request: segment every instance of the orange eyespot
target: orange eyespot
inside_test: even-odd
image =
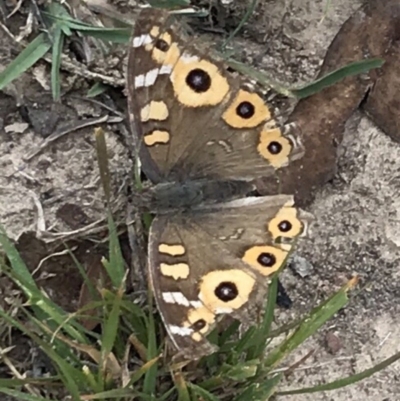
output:
[[[293,239],[302,234],[303,228],[303,223],[297,218],[298,210],[294,207],[289,206],[285,206],[280,209],[276,216],[268,223],[268,230],[271,234],[274,240],[276,240],[281,237],[288,239]],[[281,247],[290,246],[289,244],[281,244]]]
[[[199,298],[209,310],[213,311],[216,314],[229,313],[243,306],[248,300],[255,283],[255,279],[251,275],[244,271],[237,269],[232,269],[228,270],[216,270],[205,275],[202,279],[200,286],[200,293]]]
[[[177,61],[180,56],[180,52],[178,47],[176,43],[172,43],[172,39],[171,35],[167,32],[160,33],[159,27],[154,27],[149,34],[155,39],[153,42],[146,45],[145,48],[147,51],[151,52],[151,56],[153,60],[157,63],[161,65],[168,65],[172,67]]]
[[[257,149],[260,155],[270,162],[271,165],[277,169],[284,166],[288,164],[290,154],[292,149],[292,145],[290,141],[282,135],[281,130],[278,128],[268,130],[262,130],[260,134],[259,145],[258,143]]]
[[[210,325],[215,322],[215,314],[206,307],[202,307],[198,308],[189,310],[187,317],[187,321],[184,324],[185,327],[192,327],[195,331],[205,334],[208,330]]]
[[[236,128],[253,128],[271,119],[271,114],[267,106],[262,98],[258,94],[245,91],[240,89],[236,97],[222,116],[223,120],[230,126]]]
[[[284,262],[287,256],[287,252],[281,249],[272,246],[266,245],[258,245],[250,248],[243,254],[242,260],[258,271],[265,276],[269,276],[280,268]]]
[[[220,72],[217,66],[205,60],[198,60],[197,57],[185,56],[184,54],[174,67],[171,74],[171,80],[175,95],[179,102],[185,106],[192,107],[213,106],[221,103],[229,91],[229,85],[227,80]]]

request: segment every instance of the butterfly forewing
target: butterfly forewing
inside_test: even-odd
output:
[[[144,171],[153,182],[203,178],[214,179],[250,179],[270,175],[276,169],[287,165],[289,161],[300,157],[303,152],[299,139],[292,135],[286,135],[284,129],[279,127],[274,119],[274,111],[243,77],[231,75],[218,58],[211,55],[211,51],[185,37],[184,33],[171,19],[165,11],[147,11],[140,13],[131,42],[128,67],[129,113],[136,132]]]

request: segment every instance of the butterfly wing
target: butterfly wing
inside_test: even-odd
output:
[[[268,283],[267,278],[282,265],[295,239],[305,233],[309,219],[309,215],[301,214],[292,207],[293,201],[290,196],[248,198],[186,213],[157,216],[153,222],[150,233],[149,256],[150,275],[156,302],[170,337],[176,348],[192,359],[198,358],[215,350],[206,337],[221,317],[230,315],[248,326],[256,322],[257,314],[264,302]]]
[[[226,181],[233,180],[249,180],[268,175],[303,155],[303,148],[294,130],[279,127],[274,117],[274,111],[245,79],[231,74],[217,57],[211,56],[209,51],[185,38],[183,31],[165,11],[145,10],[140,15],[136,23],[130,47],[128,66],[129,115],[144,172],[154,183],[201,179]],[[267,278],[282,265],[296,237],[304,232],[307,219],[294,208],[290,197],[280,196],[264,198],[250,198],[173,214],[167,213],[156,217],[151,226],[149,240],[149,265],[151,281],[158,307],[170,337],[177,348],[192,359],[211,352],[215,349],[206,338],[218,319],[228,314],[247,324],[255,323],[255,313],[264,300],[267,289]]]
[[[211,55],[209,50],[185,37],[183,30],[174,22],[165,10],[143,10],[136,23],[130,46],[127,76],[128,81],[129,115],[139,150],[144,172],[153,182],[168,181],[180,181],[187,178],[198,179],[204,178],[226,180],[232,179],[247,180],[269,175],[277,169],[287,165],[291,161],[304,155],[300,140],[293,127],[279,127],[274,117],[274,111],[244,78],[228,72],[221,60]]]

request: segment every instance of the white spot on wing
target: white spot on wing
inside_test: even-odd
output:
[[[175,304],[176,304],[184,306],[189,306],[190,304],[187,298],[180,292],[165,292],[163,293],[162,294],[163,299],[166,303]]]
[[[155,82],[158,76],[159,75],[163,74],[167,74],[167,75],[171,74],[172,68],[172,66],[168,65],[164,65],[160,68],[156,68],[151,70],[144,74],[139,75],[135,77],[135,88],[152,86]]]
[[[159,69],[157,68],[151,70],[144,74],[139,75],[135,77],[135,88],[143,87],[147,87],[153,85],[155,82],[159,73]]]
[[[160,69],[160,74],[167,74],[167,75],[171,74],[172,70],[172,66],[170,65],[163,65]]]
[[[133,48],[137,48],[151,43],[153,39],[152,38],[151,36],[147,34],[142,34],[144,35],[138,36],[133,38],[132,45]]]
[[[162,295],[164,302],[171,304],[176,304],[188,307],[191,306],[196,309],[201,307],[205,304],[202,302],[198,300],[190,301],[180,292],[163,292]]]
[[[171,333],[177,335],[184,336],[188,336],[190,335],[195,331],[191,328],[187,327],[183,327],[175,325],[169,325],[168,328]]]

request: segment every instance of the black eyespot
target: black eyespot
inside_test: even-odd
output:
[[[189,87],[194,91],[198,93],[206,92],[210,88],[211,84],[211,78],[209,74],[205,71],[197,68],[198,69],[194,69],[189,72],[186,78],[186,82]]]
[[[283,221],[281,221],[278,225],[278,229],[282,232],[287,232],[291,230],[292,229],[292,225],[289,221],[285,220]]]
[[[267,148],[268,150],[271,154],[275,155],[279,154],[282,150],[282,146],[281,143],[274,141],[270,143]]]
[[[159,50],[163,52],[164,52],[168,51],[170,46],[169,45],[165,40],[161,39],[157,39],[154,46]]]
[[[198,320],[194,323],[193,323],[192,327],[195,331],[199,331],[203,329],[205,326],[206,328],[206,321],[204,319],[200,319]]]
[[[238,295],[238,290],[235,284],[231,282],[221,282],[216,288],[214,292],[217,297],[221,300],[225,302],[228,302],[234,300]]]
[[[276,258],[274,254],[267,252],[263,252],[265,253],[262,253],[258,256],[257,261],[259,264],[265,267],[270,267],[274,266],[276,262]]]
[[[247,101],[243,101],[237,106],[236,111],[237,115],[245,119],[247,119],[251,118],[254,114],[255,112],[255,108],[253,104]]]

